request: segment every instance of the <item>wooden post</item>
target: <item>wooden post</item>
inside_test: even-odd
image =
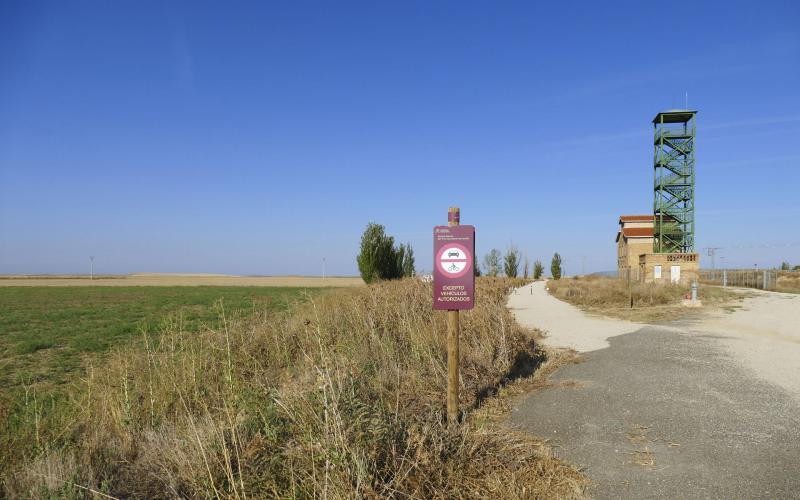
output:
[[[628,279],[628,283],[629,301],[630,307],[632,310],[634,303],[633,304],[632,288],[631,279],[632,267],[629,267],[627,271]]]
[[[448,326],[447,347],[448,369],[447,404],[447,411],[448,423],[453,424],[457,424],[459,415],[459,400],[458,396],[459,382],[459,336],[460,330],[458,310],[448,310]],[[448,210],[448,226],[458,226],[460,222],[460,211],[458,207],[450,207]]]

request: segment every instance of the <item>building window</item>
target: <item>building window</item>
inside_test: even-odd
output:
[[[655,265],[654,267],[653,276],[655,280],[657,280],[661,279],[662,271],[662,266],[660,265]]]

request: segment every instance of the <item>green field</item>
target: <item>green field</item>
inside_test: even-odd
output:
[[[316,293],[316,289],[277,287],[184,287],[0,287],[0,394],[16,387],[35,386],[43,389],[56,387],[75,380],[80,375],[87,360],[97,358],[110,348],[142,335],[143,331],[155,332],[166,324],[180,324],[183,331],[192,332],[205,328],[220,326],[223,311],[226,318],[232,319],[253,314],[257,311],[285,309],[288,305],[304,298],[307,293]]]

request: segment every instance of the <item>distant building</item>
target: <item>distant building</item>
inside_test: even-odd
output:
[[[654,215],[622,215],[619,219],[619,229],[616,236],[618,261],[618,276],[623,279],[630,279],[636,281],[663,283],[689,283],[697,279],[698,265],[698,257],[696,253],[653,253],[655,240],[654,231]]]
[[[654,236],[653,230],[654,220],[654,215],[622,215],[619,219],[619,229],[617,235],[618,275],[627,279],[630,273],[631,279],[637,280],[640,263],[640,255],[653,252]]]
[[[697,280],[699,272],[699,257],[695,250],[695,163],[694,152],[696,111],[674,109],[658,113],[652,122],[654,127],[653,145],[654,149],[653,164],[654,178],[652,186],[654,198],[653,215],[632,215],[620,216],[617,236],[618,274],[620,278],[659,283],[689,283]]]

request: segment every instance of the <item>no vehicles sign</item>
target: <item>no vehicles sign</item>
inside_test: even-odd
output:
[[[435,226],[434,231],[434,284],[433,288],[434,294],[433,301],[435,310],[451,310],[472,309],[474,305],[474,272],[473,265],[475,242],[475,226],[465,225],[457,226]]]

